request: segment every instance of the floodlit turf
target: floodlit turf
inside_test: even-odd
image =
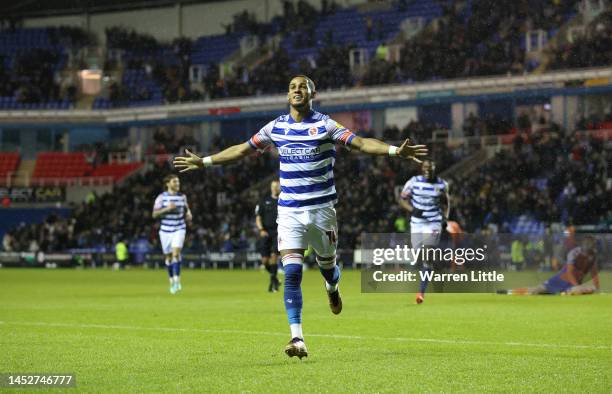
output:
[[[429,294],[424,305],[415,306],[413,294],[360,294],[358,272],[345,271],[341,285],[345,309],[340,316],[330,314],[320,275],[315,269],[304,273],[304,328],[310,356],[302,360],[287,358],[282,350],[289,337],[281,295],[265,293],[267,277],[262,271],[183,271],[184,292],[175,296],[169,295],[164,271],[54,270],[0,269],[0,372],[75,372],[79,391],[100,392],[399,392],[497,391],[502,392],[612,392],[612,299],[611,295],[522,297],[487,294]],[[602,280],[612,280],[608,274]]]

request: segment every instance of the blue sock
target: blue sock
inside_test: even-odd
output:
[[[336,259],[330,260],[319,260],[317,257],[317,264],[319,264],[319,270],[325,279],[327,283],[332,289],[329,288],[326,290],[331,291],[337,285],[340,280],[340,268],[336,263]]]
[[[181,264],[181,260],[179,260],[173,264],[174,266],[174,275],[176,276],[180,276]]]
[[[289,324],[298,324],[302,322],[302,307],[303,303],[302,298],[301,284],[302,278],[302,264],[288,264],[284,266],[285,274],[284,297],[285,306]]]
[[[420,281],[420,285],[419,292],[423,294],[425,293],[428,284],[428,280],[426,279]],[[421,272],[427,272],[431,271],[431,268],[423,267],[422,269],[421,267]]]
[[[166,266],[168,273],[169,278],[171,278],[172,280],[173,274],[173,263],[169,263],[171,264],[167,264]]]
[[[334,286],[339,282],[341,274],[340,273],[339,267],[336,265],[330,269],[321,267],[321,265],[319,268],[322,275],[330,286]]]

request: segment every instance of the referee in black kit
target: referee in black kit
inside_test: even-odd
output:
[[[273,180],[270,185],[270,194],[264,197],[256,207],[255,211],[256,217],[256,224],[260,234],[259,249],[262,259],[262,263],[270,274],[270,283],[268,289],[269,292],[277,292],[279,288],[280,283],[277,277],[278,267],[277,219],[277,211],[278,197],[280,193],[280,184],[278,180]]]

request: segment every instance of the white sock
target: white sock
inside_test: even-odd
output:
[[[173,276],[173,279],[176,284],[180,283],[180,277],[178,276]]]
[[[293,323],[295,324],[290,324],[291,336],[291,338],[299,338],[303,339],[302,326],[302,324],[300,323]]]
[[[338,290],[338,283],[337,283],[333,286],[331,286],[326,280],[325,283],[326,289],[328,293],[332,293]]]

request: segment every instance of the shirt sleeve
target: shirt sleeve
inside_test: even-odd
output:
[[[276,121],[271,121],[262,128],[254,135],[248,140],[249,145],[254,149],[262,151],[264,150],[273,143],[271,135],[271,132]]]
[[[581,251],[580,247],[577,247],[573,249],[568,253],[567,261],[566,263],[570,265],[574,265],[578,256],[581,252]]]
[[[154,205],[153,209],[156,210],[158,210],[164,207],[162,205],[163,201],[162,197],[160,194],[156,199],[154,203]]]
[[[407,181],[402,190],[400,196],[402,199],[407,200],[409,197],[412,191],[412,187],[414,178],[412,178]]]
[[[330,118],[329,117],[326,123],[326,128],[328,132],[331,137],[336,143],[340,143],[349,146],[351,142],[355,137],[356,135],[352,132],[339,123]]]

